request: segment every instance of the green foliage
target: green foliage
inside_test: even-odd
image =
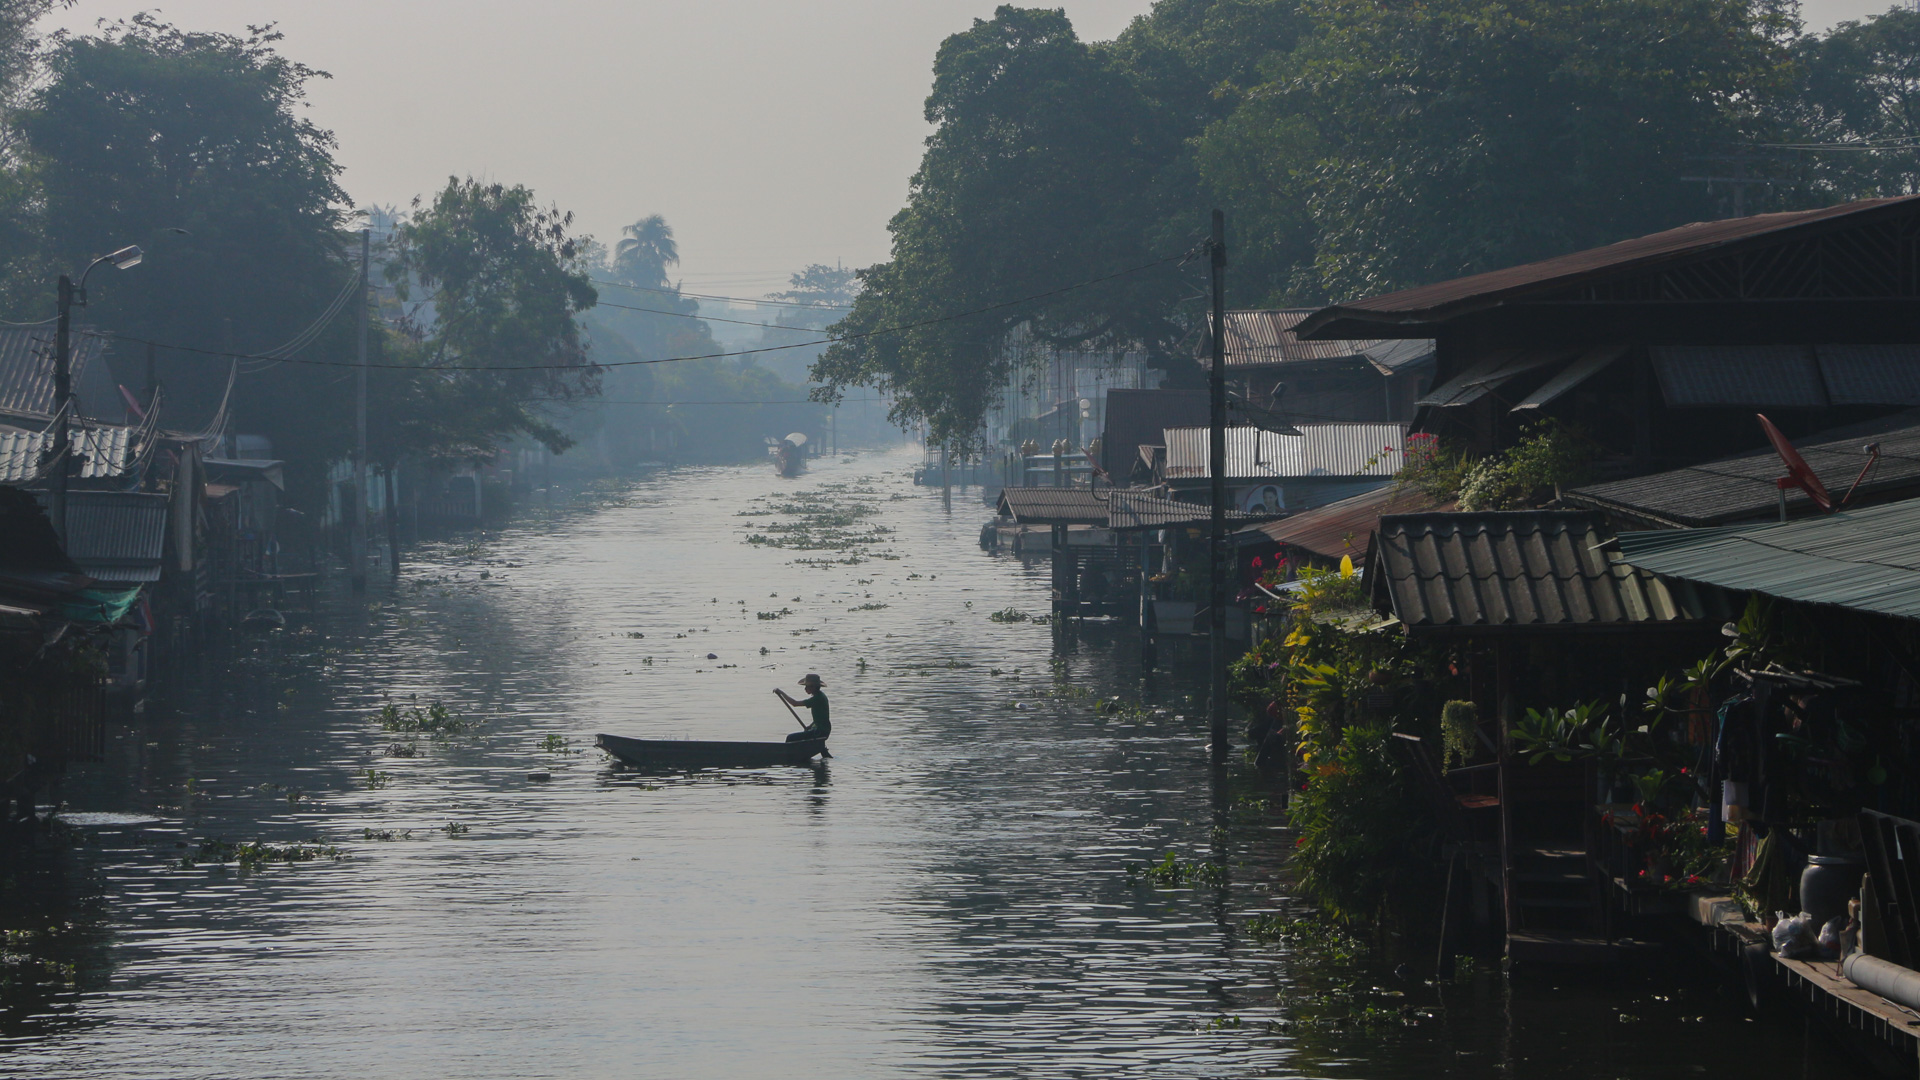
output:
[[[239,36],[184,31],[145,14],[102,26],[94,35],[55,38],[47,55],[44,79],[12,121],[23,171],[12,179],[36,212],[35,289],[14,316],[34,320],[51,314],[54,275],[78,272],[91,258],[131,243],[147,249],[146,263],[130,272],[96,271],[87,284],[86,322],[118,333],[201,349],[259,352],[287,343],[325,310],[356,272],[344,256],[343,205],[332,135],[304,117],[306,86],[325,75],[277,53],[278,33],[259,27]],[[237,430],[271,432],[296,489],[317,486],[319,464],[345,450],[351,434],[349,390],[336,372],[308,365],[256,366],[240,377],[231,403]],[[182,430],[205,424],[224,399],[231,366],[226,358],[161,350],[157,364],[168,394],[164,423]],[[336,356],[348,354],[352,319],[339,319],[309,348]],[[120,348],[119,362],[139,363],[140,346]],[[138,387],[140,375],[122,371],[118,380]],[[0,204],[12,189],[0,183]]]
[[[1421,902],[1432,875],[1430,849],[1434,834],[1433,816],[1418,792],[1418,785],[1391,749],[1392,729],[1383,722],[1348,724],[1334,744],[1307,769],[1307,783],[1290,804],[1290,821],[1298,833],[1291,868],[1303,891],[1329,915],[1347,922],[1406,913]]]
[[[384,705],[378,716],[383,730],[404,733],[422,733],[439,736],[458,734],[469,730],[476,725],[455,715],[438,701],[430,703],[424,710],[418,707],[401,708],[392,704]]]
[[[941,45],[926,113],[935,130],[903,210],[893,219],[890,260],[860,272],[865,291],[839,331],[865,333],[1053,290],[1184,250],[1205,234],[1204,207],[1229,211],[1230,306],[1297,305],[1353,297],[1514,264],[1722,215],[1725,192],[1682,180],[1732,144],[1770,141],[1815,125],[1799,110],[1792,11],[1778,0],[1449,0],[1394,5],[1373,0],[1161,0],[1111,44],[1081,43],[1062,11],[1004,7]],[[835,344],[814,369],[830,395],[858,383],[895,393],[897,420],[928,420],[936,440],[966,441],[1021,360],[1006,331],[1029,320],[1034,343],[1138,344],[1178,380],[1196,377],[1183,339],[1202,330],[1195,272],[1161,268],[973,318]],[[1869,62],[1864,44],[1823,52],[1825,112],[1847,131],[1878,130],[1870,107],[1908,100],[1894,27]],[[1776,184],[1755,209],[1817,204],[1842,185]],[[1854,89],[1863,71],[1874,78],[1870,93]]]
[[[1527,709],[1524,717],[1512,725],[1507,736],[1517,753],[1528,755],[1530,764],[1537,764],[1550,757],[1562,763],[1589,756],[1615,762],[1625,754],[1624,744],[1617,730],[1609,726],[1606,706],[1598,702],[1585,702],[1563,709]]]
[[[1457,495],[1461,511],[1521,509],[1557,496],[1562,488],[1576,486],[1591,478],[1595,445],[1580,433],[1550,418],[1532,423],[1520,440],[1505,451],[1473,463],[1465,467]]]
[[[1441,712],[1441,728],[1443,751],[1443,768],[1450,768],[1470,760],[1475,750],[1475,735],[1478,719],[1475,704],[1469,701],[1454,700],[1445,703]]]
[[[1036,345],[1139,344],[1167,363],[1186,326],[1169,320],[1165,299],[1187,288],[1171,263],[1107,283],[958,320],[926,323],[959,311],[983,308],[1154,261],[1192,246],[1191,229],[1162,227],[1175,213],[1192,213],[1190,181],[1164,182],[1181,167],[1183,127],[1141,91],[1112,55],[1079,41],[1063,11],[1004,7],[941,44],[924,115],[935,128],[904,207],[891,221],[891,261],[859,271],[862,290],[812,374],[829,401],[848,385],[873,385],[894,396],[891,418],[900,424],[927,422],[933,441],[971,445],[983,415],[1025,358],[1004,345],[1009,331],[1024,323]],[[923,323],[910,331],[858,337],[884,328]]]
[[[1142,881],[1162,888],[1205,887],[1217,887],[1227,884],[1226,869],[1219,864],[1194,860],[1181,860],[1174,851],[1167,851],[1159,862],[1124,864],[1123,869],[1130,880]]]
[[[596,303],[598,294],[576,262],[577,242],[569,233],[571,214],[540,206],[526,187],[451,178],[430,203],[414,200],[414,212],[394,233],[387,273],[403,301],[417,288],[426,291],[436,310],[433,325],[393,344],[396,357],[433,373],[391,379],[383,424],[383,461],[404,453],[442,460],[489,456],[499,442],[518,433],[532,436],[558,452],[571,442],[541,411],[537,402],[595,394],[600,388],[576,316]]]

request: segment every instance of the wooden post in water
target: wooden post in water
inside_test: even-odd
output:
[[[952,508],[952,491],[949,468],[950,444],[943,442],[941,447],[940,464],[943,494],[943,508],[949,512]]]

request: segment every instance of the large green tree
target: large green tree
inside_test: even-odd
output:
[[[1161,354],[1186,331],[1163,301],[1182,289],[1180,272],[1172,262],[1031,303],[996,306],[1149,264],[1192,246],[1191,230],[1167,223],[1180,217],[1179,185],[1161,182],[1182,160],[1179,131],[1110,57],[1079,40],[1063,12],[1005,7],[940,46],[924,115],[936,127],[903,209],[891,220],[892,259],[860,272],[861,293],[813,374],[829,399],[851,384],[870,385],[895,394],[894,421],[928,424],[937,439],[967,442],[1021,356],[1004,346],[1010,330],[1024,323],[1034,340],[1059,346],[1138,342]],[[956,319],[954,313],[987,308],[982,314]]]
[[[578,317],[597,302],[597,292],[578,260],[578,239],[570,234],[571,214],[540,205],[528,187],[453,178],[430,201],[415,199],[413,212],[394,232],[386,274],[404,301],[418,288],[433,314],[411,333],[388,338],[392,354],[418,370],[386,373],[380,404],[381,458],[390,461],[402,455],[436,458],[485,457],[510,436],[529,435],[558,452],[572,441],[554,421],[550,404],[597,394],[601,370],[592,363]]]
[[[57,39],[48,54],[46,79],[14,120],[35,189],[43,231],[42,288],[28,318],[48,313],[54,273],[76,270],[93,257],[131,243],[148,249],[147,263],[128,273],[95,272],[85,321],[120,334],[203,350],[259,353],[293,340],[327,309],[356,274],[345,252],[343,204],[331,135],[304,117],[305,84],[322,74],[279,55],[270,28],[238,36],[181,31],[143,14],[90,35]],[[349,400],[335,371],[297,364],[243,364],[229,405],[235,430],[268,432],[295,467],[295,484],[316,482],[320,464],[345,450]],[[232,361],[180,350],[161,350],[168,425],[188,429],[210,422],[226,394]],[[340,319],[301,353],[305,358],[348,358],[351,319]],[[124,343],[116,349],[124,381],[137,383],[142,346]]]
[[[1192,374],[1203,331],[1203,269],[1166,267],[967,319],[931,320],[1069,286],[1192,245],[1214,205],[1229,213],[1230,305],[1310,305],[1530,260],[1720,214],[1720,194],[1682,178],[1714,170],[1736,145],[1792,134],[1795,22],[1781,0],[1162,0],[1110,44],[1079,42],[1063,12],[1005,7],[940,46],[926,116],[936,127],[904,208],[892,221],[892,258],[861,272],[863,293],[814,373],[830,396],[858,383],[894,392],[898,421],[927,421],[937,438],[968,440],[1019,360],[1005,345],[1022,322],[1041,344],[1113,343],[1142,348],[1178,379]],[[1818,198],[1805,184],[1776,186],[1773,206]]]
[[[1828,149],[1796,153],[1796,164],[1839,199],[1920,192],[1920,11],[1896,7],[1868,20],[1843,22],[1825,36],[1805,38],[1797,48],[1804,84],[1794,103],[1798,130],[1806,142],[1828,145]]]

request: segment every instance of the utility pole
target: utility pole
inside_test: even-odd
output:
[[[370,229],[362,229],[361,290],[358,316],[355,423],[356,435],[353,529],[350,545],[350,581],[354,594],[365,593],[367,585],[368,538],[367,515],[368,483],[367,423],[367,354],[370,294]]]
[[[1227,495],[1226,474],[1226,408],[1224,338],[1224,273],[1227,263],[1224,235],[1224,212],[1216,208],[1212,213],[1210,251],[1212,295],[1211,371],[1209,375],[1210,435],[1209,460],[1210,466],[1209,597],[1210,690],[1208,707],[1211,761],[1217,765],[1225,765],[1230,747],[1227,716],[1226,563],[1225,515]]]
[[[56,414],[52,460],[53,471],[49,499],[49,515],[63,550],[68,546],[68,526],[67,513],[71,414],[73,410],[70,364],[70,320],[75,288],[70,276],[63,274],[58,277],[58,300],[54,366],[55,396],[53,404]]]

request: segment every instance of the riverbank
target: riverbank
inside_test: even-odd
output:
[[[977,510],[912,487],[908,452],[821,463],[797,482],[754,468],[681,469],[600,490],[574,507],[411,550],[399,585],[353,607],[333,596],[311,623],[250,640],[205,677],[210,691],[113,730],[109,762],[75,772],[62,791],[78,842],[62,851],[61,948],[77,960],[72,986],[6,1000],[0,1071],[45,1076],[599,1076],[1304,1076],[1427,1077],[1466,1068],[1523,1076],[1778,1075],[1778,1061],[1810,1062],[1804,1077],[1849,1076],[1803,1028],[1755,1025],[1723,987],[1665,974],[1616,974],[1588,984],[1511,982],[1484,966],[1442,984],[1322,936],[1255,938],[1252,918],[1307,914],[1275,884],[1292,836],[1247,773],[1212,771],[1179,672],[1143,686],[1124,630],[991,619],[1048,610],[1046,567],[979,551]],[[652,778],[619,772],[587,748],[592,734],[774,738],[794,726],[768,691],[820,671],[834,700],[834,760],[816,768]],[[197,858],[203,840],[334,845],[344,857],[249,867]],[[472,728],[443,736],[383,728],[379,711],[435,703]],[[1219,866],[1225,879],[1165,887],[1124,869],[1173,851],[1180,863]],[[1103,716],[1095,702],[1117,696],[1147,706]],[[824,547],[748,542],[805,533]],[[834,526],[827,509],[869,508]]]

